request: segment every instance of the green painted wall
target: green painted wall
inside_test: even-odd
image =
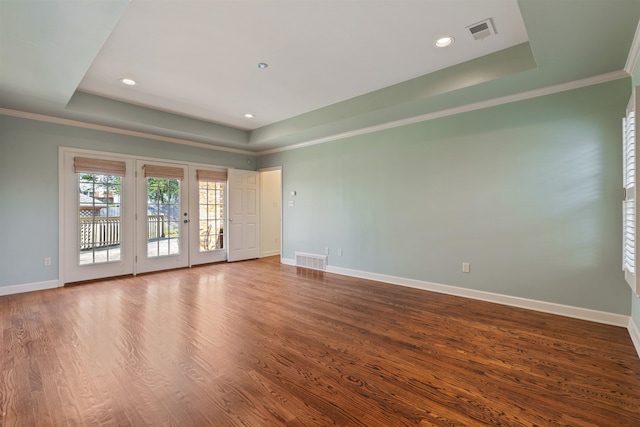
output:
[[[246,161],[251,158],[253,167],[256,162],[255,156],[251,156],[188,146],[153,140],[41,122],[0,115],[0,224],[3,243],[0,247],[0,286],[27,284],[58,279],[58,218],[59,214],[58,199],[58,150],[60,146],[97,150],[118,153],[228,166],[241,169],[251,168]],[[54,264],[50,267],[43,267],[44,257],[51,257]]]
[[[640,325],[640,302],[631,295],[621,273],[620,121],[630,93],[630,83],[627,79],[300,149],[259,157],[258,167],[283,166],[283,257],[292,259],[295,251],[319,253],[330,247],[330,265],[629,315]],[[58,146],[63,146],[247,168],[247,156],[5,116],[0,116],[0,218],[5,244],[0,246],[0,287],[53,280],[58,278]],[[470,274],[461,273],[461,262],[471,262]],[[53,267],[42,266],[45,255],[53,257]],[[295,200],[295,207],[287,207],[289,199]],[[338,249],[343,249],[343,257],[336,257]],[[287,196],[294,189],[298,196]]]
[[[337,141],[259,157],[259,167],[283,166],[283,258],[293,259],[295,250],[321,254],[328,246],[331,266],[402,277],[628,315],[630,311],[629,290],[621,271],[621,118],[631,91],[627,79]],[[471,263],[471,273],[461,273],[462,261]],[[295,206],[289,207],[288,200],[295,200]],[[344,256],[336,256],[340,248]]]

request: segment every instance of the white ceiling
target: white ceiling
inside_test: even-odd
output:
[[[516,0],[209,0],[132,0],[77,87],[79,91],[246,130],[255,129],[504,49],[527,41],[527,34]],[[480,41],[473,40],[466,27],[491,17],[498,34]],[[455,36],[454,46],[437,50],[432,43],[441,35]],[[125,86],[118,80],[123,77],[133,78],[139,83],[133,87]],[[258,62],[266,62],[270,66],[263,71],[257,68]],[[253,119],[244,118],[245,113],[255,114]]]

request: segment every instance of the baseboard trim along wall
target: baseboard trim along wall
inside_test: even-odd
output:
[[[629,328],[630,316],[617,314],[559,304],[511,296],[441,284],[380,274],[342,268],[328,265],[326,272],[376,281],[457,296],[490,302],[548,313],[606,324]],[[283,258],[281,263],[295,266],[295,260]]]
[[[8,286],[4,287],[0,287],[0,296],[29,292],[49,289],[56,288],[61,286],[58,280],[53,280],[49,281],[46,281],[24,284]]]
[[[629,318],[628,326],[627,328],[629,332],[630,336],[635,347],[636,351],[640,358],[640,332],[637,327],[632,318]]]
[[[271,251],[266,251],[261,254],[261,257],[266,257],[280,255],[280,250],[273,250]]]

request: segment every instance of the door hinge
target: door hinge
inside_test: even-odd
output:
[[[627,189],[625,188],[623,188],[623,200],[626,200],[627,198]]]

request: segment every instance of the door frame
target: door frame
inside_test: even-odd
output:
[[[283,244],[282,240],[283,230],[283,201],[284,199],[282,191],[283,186],[282,173],[282,166],[277,166],[257,170],[260,174],[260,192],[261,204],[265,199],[265,190],[263,176],[264,172],[280,171],[278,192],[279,196],[278,200],[279,206],[279,256],[282,261],[282,250]],[[264,239],[262,239],[260,249],[260,257],[271,256],[275,256],[275,254],[265,254]],[[260,217],[261,232],[263,232],[265,226],[268,227],[264,219],[264,210],[261,210]]]

